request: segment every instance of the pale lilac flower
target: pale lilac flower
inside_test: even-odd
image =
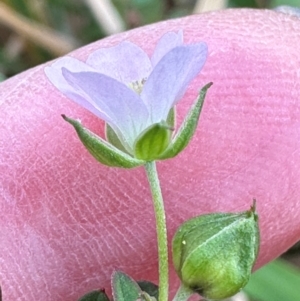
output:
[[[129,153],[133,153],[134,142],[141,132],[153,124],[165,121],[171,109],[182,97],[191,81],[198,75],[204,64],[207,56],[207,46],[203,42],[187,45],[183,44],[182,32],[177,33],[169,32],[159,40],[151,58],[138,46],[128,41],[123,42],[113,47],[99,49],[92,53],[85,62],[76,59],[68,56],[59,59],[50,66],[45,68],[45,73],[55,87],[72,100],[84,107],[108,123],[118,136],[120,140]]]

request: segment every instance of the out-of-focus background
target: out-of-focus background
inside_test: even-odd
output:
[[[300,0],[71,0],[0,0],[0,81],[46,61],[65,54],[78,47],[100,39],[108,35],[162,20],[204,12],[205,11],[223,9],[231,7],[271,8],[284,5],[300,6]]]
[[[299,9],[298,13],[300,17],[300,0],[71,0],[0,0],[0,81],[4,80],[27,69],[67,53],[81,46],[100,39],[109,35],[162,20],[210,11],[235,7],[245,7],[261,9],[273,9],[279,6],[281,11],[290,12],[289,5]],[[279,259],[271,263],[254,274],[249,284],[245,290],[246,294],[239,295],[233,300],[246,301],[300,301],[300,244],[298,243]]]

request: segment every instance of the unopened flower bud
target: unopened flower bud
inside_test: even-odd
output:
[[[250,277],[251,271],[257,257],[259,245],[259,238],[258,217],[255,211],[255,200],[249,211],[238,213],[218,213],[203,215],[189,220],[179,227],[173,239],[173,261],[176,272],[184,285],[206,298],[211,299],[218,300],[227,298],[235,294],[246,285]]]

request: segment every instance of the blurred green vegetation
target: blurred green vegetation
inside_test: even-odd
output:
[[[293,266],[287,262],[281,259],[279,259],[270,263],[253,274],[249,282],[244,290],[247,295],[251,297],[253,301],[295,301],[300,300],[299,286],[300,282],[300,269]]]
[[[198,12],[207,8],[208,2],[211,9],[219,9],[218,4],[214,6],[214,1],[208,0],[112,0],[103,1],[90,0],[0,0],[0,81],[15,74],[66,53],[76,48],[102,38],[112,33],[137,27],[162,20],[194,14],[196,7]],[[232,7],[271,8],[279,5],[287,5],[300,6],[299,0],[228,0],[223,2],[223,8]],[[106,17],[110,15],[103,6],[107,6],[117,14],[111,16],[112,23],[105,25]],[[91,2],[105,3],[100,7],[94,7]],[[114,23],[120,28],[112,29]]]

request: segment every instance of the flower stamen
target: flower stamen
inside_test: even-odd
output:
[[[128,84],[128,87],[138,94],[139,95],[141,94],[143,87],[147,79],[148,78],[143,78],[143,79],[132,82]]]

